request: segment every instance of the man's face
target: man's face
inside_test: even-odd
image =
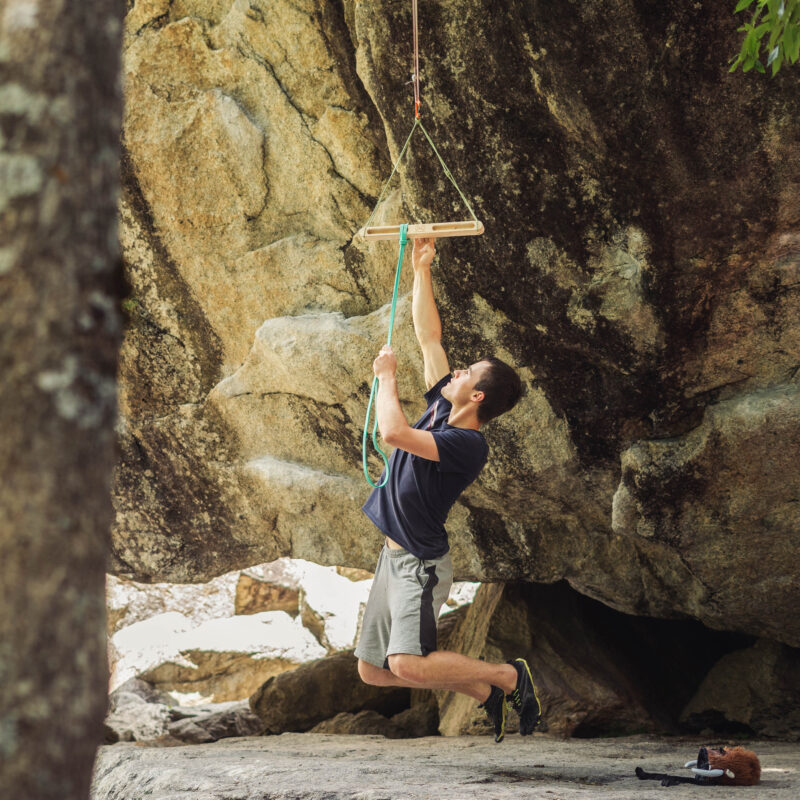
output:
[[[461,407],[473,400],[474,388],[481,378],[485,369],[489,367],[489,362],[482,361],[471,365],[464,369],[453,369],[453,377],[442,389],[442,395],[456,407]]]

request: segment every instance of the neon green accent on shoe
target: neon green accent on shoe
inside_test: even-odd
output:
[[[519,658],[509,662],[517,672],[517,684],[514,690],[507,696],[513,707],[520,717],[520,735],[530,735],[541,720],[542,713],[541,704],[534,684],[529,666],[524,658]]]

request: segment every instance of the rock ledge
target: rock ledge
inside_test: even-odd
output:
[[[127,743],[99,748],[91,796],[92,800],[133,800],[144,796],[174,800],[266,800],[274,798],[285,800],[429,800],[440,796],[454,800],[548,798],[567,800],[590,797],[611,800],[664,800],[664,788],[639,781],[634,775],[636,765],[654,771],[682,774],[685,761],[694,757],[703,740],[694,738],[623,737],[611,739],[559,740],[536,734],[526,740],[514,735],[498,746],[488,737],[431,737],[409,740],[388,740],[381,737],[286,734],[279,736],[226,739],[212,744],[163,748],[146,748]],[[794,800],[800,793],[800,751],[792,744],[769,742],[741,742],[759,754],[764,772],[758,796],[775,800]],[[697,786],[681,785],[668,789],[669,800],[697,798]],[[742,800],[742,789],[718,787],[713,790],[714,800]]]

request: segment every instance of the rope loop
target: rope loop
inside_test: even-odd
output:
[[[388,482],[390,471],[388,458],[378,444],[377,437],[378,424],[376,407],[375,419],[372,434],[372,442],[374,447],[380,455],[384,463],[384,472],[382,480],[377,484],[373,482],[370,476],[367,461],[367,438],[372,407],[376,397],[379,384],[378,376],[374,376],[366,416],[362,439],[362,464],[365,477],[370,486],[374,488],[382,488]],[[402,224],[400,228],[399,241],[399,252],[392,297],[387,345],[391,345],[392,335],[394,324],[400,279],[405,248],[407,243],[407,234],[408,224]]]

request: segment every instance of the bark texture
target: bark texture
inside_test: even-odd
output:
[[[104,584],[111,518],[110,482],[114,459],[115,377],[121,333],[122,274],[117,231],[118,168],[122,102],[119,78],[123,7],[109,0],[77,3],[9,0],[0,4],[0,421],[0,783],[4,796],[41,800],[86,799],[96,747],[103,741],[103,723],[107,702]]]

